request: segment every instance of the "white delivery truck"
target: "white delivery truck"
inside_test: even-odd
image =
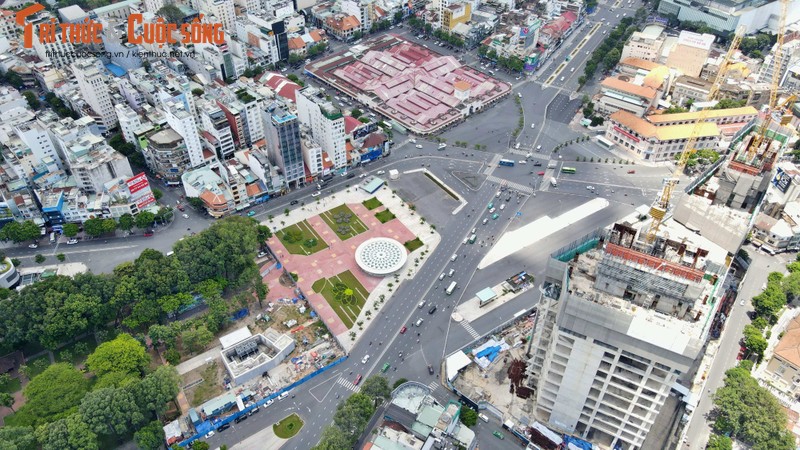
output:
[[[557,187],[557,181],[555,177],[553,177],[550,179],[550,183],[552,187]]]

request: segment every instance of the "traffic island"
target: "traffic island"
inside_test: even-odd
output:
[[[287,439],[291,438],[297,434],[303,426],[303,422],[297,414],[293,414],[273,425],[273,431],[276,436],[283,439]]]

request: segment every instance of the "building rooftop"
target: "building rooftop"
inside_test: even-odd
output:
[[[657,91],[650,87],[642,86],[614,77],[608,77],[602,81],[601,85],[605,88],[615,90],[647,99],[651,101],[655,99],[657,95]]]
[[[783,337],[781,337],[774,351],[774,355],[775,355],[783,359],[797,367],[800,367],[800,317],[796,317],[790,321],[783,333]]]
[[[655,138],[662,141],[669,140],[687,139],[691,136],[695,129],[695,124],[691,123],[679,125],[670,125],[656,126],[648,121],[651,116],[647,119],[639,117],[626,111],[621,110],[611,114],[610,119],[633,131],[642,137],[647,138]],[[703,137],[720,136],[720,131],[717,125],[712,122],[701,123],[698,136]]]
[[[701,111],[694,111],[690,112],[669,114],[653,114],[646,117],[650,122],[656,125],[667,122],[683,122],[687,121],[696,122],[701,116]],[[746,115],[750,115],[755,116],[758,112],[754,107],[750,106],[743,106],[745,107],[712,110],[706,112],[706,120],[712,120],[727,117]]]

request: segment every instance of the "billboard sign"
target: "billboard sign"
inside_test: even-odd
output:
[[[140,211],[152,204],[156,202],[156,201],[151,191],[136,200],[137,207]]]
[[[791,184],[792,179],[791,175],[790,175],[785,172],[780,168],[778,168],[775,176],[772,183],[775,187],[783,193],[786,193]]]
[[[141,173],[131,178],[126,181],[130,194],[135,198],[137,193],[142,190],[147,188],[149,191],[149,182],[144,172]]]

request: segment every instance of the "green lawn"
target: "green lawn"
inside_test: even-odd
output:
[[[320,293],[334,310],[347,328],[351,328],[358,317],[369,295],[369,293],[350,271],[345,271],[331,278],[316,280],[312,286],[313,291]],[[333,286],[337,283],[341,283],[354,290],[354,303],[350,304],[344,304],[334,298]]]
[[[27,360],[26,364],[30,369],[30,379],[41,373],[51,364],[49,358],[47,354],[42,355],[35,358]],[[43,360],[46,364],[41,367],[42,368],[37,368],[36,361]]]
[[[4,384],[0,384],[0,392],[7,393],[13,393],[19,391],[21,388],[21,383],[19,378],[11,378],[9,382]]]
[[[347,205],[343,204],[320,214],[320,216],[326,223],[336,234],[341,240],[345,240],[364,232],[368,229],[360,220],[356,214],[351,211]],[[341,226],[342,230],[339,229]]]
[[[369,199],[368,199],[361,203],[369,210],[373,210],[383,205],[377,198],[373,197]]]
[[[375,216],[381,223],[385,223],[395,218],[396,217],[390,210],[386,209],[382,211],[375,214]]]
[[[283,439],[287,439],[292,437],[297,434],[303,425],[303,421],[295,413],[281,420],[279,423],[273,425],[273,430],[276,436]]]
[[[405,242],[404,245],[410,253],[417,249],[423,246],[422,242],[419,238],[415,238],[415,239]]]
[[[292,254],[309,255],[328,248],[327,244],[313,229],[307,221],[303,221],[296,224],[291,225],[278,231],[275,235],[287,249],[288,252]],[[293,230],[296,230],[302,233],[302,239],[297,242],[288,242],[286,234]],[[305,245],[310,240],[315,240],[314,245],[309,246]]]
[[[96,341],[93,336],[87,336],[82,339],[62,348],[55,352],[55,356],[57,361],[71,362],[74,365],[77,365],[85,360],[89,354],[93,352],[97,345]],[[64,357],[61,355],[67,350],[71,358],[69,361],[64,361]],[[85,347],[82,351],[78,351],[81,347]]]

